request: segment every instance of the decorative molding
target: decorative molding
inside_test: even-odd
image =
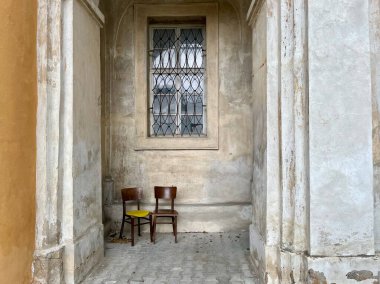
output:
[[[94,18],[101,28],[103,28],[105,21],[105,17],[104,15],[96,5],[90,0],[78,0],[87,10],[93,18]]]
[[[252,26],[254,25],[257,19],[257,17],[262,7],[266,0],[252,0],[252,1],[247,14],[247,18],[246,19],[249,25]]]

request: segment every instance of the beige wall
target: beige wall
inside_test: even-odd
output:
[[[79,282],[103,257],[103,233],[101,203],[101,135],[100,77],[100,29],[99,25],[81,2],[76,0],[73,4],[73,111],[73,170],[73,229],[75,272],[74,279]]]
[[[267,177],[267,17],[267,10],[266,3],[264,3],[257,15],[257,18],[252,27],[252,69],[253,81],[252,79],[253,107],[254,112],[253,121],[253,147],[254,151],[253,168],[252,201],[252,223],[250,232],[251,240],[250,247],[254,266],[254,270],[262,279],[265,272],[263,264],[265,260],[264,246],[266,239],[266,223]]]
[[[36,19],[37,11],[36,0],[23,1],[21,6],[19,1],[9,0],[2,0],[0,14],[0,134],[0,217],[0,283],[29,283],[31,276],[31,267],[34,245],[35,207],[35,156],[36,92]]]
[[[247,229],[251,218],[251,195],[253,138],[252,140],[251,69],[251,42],[250,29],[245,19],[249,1],[213,1],[219,3],[219,70],[217,70],[219,78],[219,150],[157,150],[135,151],[136,141],[136,123],[135,104],[138,85],[134,81],[134,61],[135,57],[133,45],[134,40],[133,27],[134,6],[132,1],[114,1],[106,10],[108,20],[106,30],[108,39],[106,57],[111,59],[105,65],[111,70],[106,77],[112,79],[106,91],[110,99],[109,122],[110,136],[105,140],[109,142],[110,150],[108,158],[110,162],[108,172],[115,180],[115,193],[114,197],[116,205],[106,208],[107,217],[115,223],[117,228],[121,210],[119,189],[124,186],[138,186],[143,187],[148,207],[152,209],[154,185],[174,185],[178,187],[177,203],[180,214],[179,231],[219,231]],[[165,1],[165,3],[198,3],[203,1]],[[139,1],[139,2],[156,4],[164,1]],[[173,139],[173,143],[180,143],[179,140]],[[212,108],[213,104],[208,104],[208,109]]]

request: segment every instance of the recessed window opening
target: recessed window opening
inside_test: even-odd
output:
[[[150,42],[149,55],[149,112],[150,136],[159,137],[169,136],[176,137],[183,137],[190,136],[199,137],[206,136],[206,42],[205,25],[197,24],[185,23],[187,24],[151,24],[149,30],[149,38]]]

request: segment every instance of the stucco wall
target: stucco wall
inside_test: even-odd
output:
[[[0,192],[0,283],[30,283],[34,245],[35,207],[35,157],[36,145],[35,141],[36,121],[36,31],[37,0],[25,1],[21,6],[17,1],[5,0],[1,2],[0,17],[0,33],[2,38],[0,45]]]
[[[74,29],[73,38],[73,142],[73,235],[75,246],[75,280],[80,281],[103,256],[103,233],[101,203],[101,140],[100,125],[101,121],[100,88],[100,27],[93,17],[79,1],[74,1],[73,16]]]
[[[372,93],[372,116],[373,130],[372,134],[373,144],[373,154],[374,176],[374,189],[375,211],[375,248],[377,252],[380,252],[380,0],[371,0],[369,8],[370,10],[370,31],[371,53],[371,71]]]
[[[250,231],[251,235],[251,251],[255,266],[255,270],[259,275],[263,275],[265,271],[258,271],[264,269],[263,263],[265,260],[264,246],[266,239],[266,217],[267,173],[267,81],[267,12],[266,3],[264,3],[261,8],[252,29],[252,54],[253,70],[252,74],[253,80],[252,89],[253,97],[253,150],[254,148],[253,171],[252,196],[252,226]]]
[[[139,186],[144,189],[147,207],[151,209],[153,204],[153,185],[175,185],[179,188],[176,203],[180,212],[179,231],[223,231],[237,229],[247,229],[250,222],[251,210],[252,153],[253,145],[252,130],[251,83],[251,45],[249,28],[245,21],[245,15],[249,1],[219,1],[219,79],[219,150],[178,150],[161,151],[155,150],[135,151],[135,88],[134,78],[133,19],[134,11],[132,1],[113,1],[108,8],[108,19],[112,18],[106,27],[108,42],[107,51],[111,61],[105,64],[110,67],[111,84],[106,91],[110,93],[109,125],[111,134],[107,140],[110,144],[110,165],[108,172],[115,180],[114,198],[116,205],[106,208],[107,217],[118,226],[121,211],[119,189],[124,186]],[[165,3],[179,3],[192,1],[165,1]],[[145,3],[157,3],[157,1],[138,1]],[[181,143],[180,140],[173,139],[173,143]]]
[[[310,232],[310,254],[327,256],[342,255],[370,255],[374,253],[374,230],[372,152],[370,47],[369,40],[368,3],[359,0],[346,3],[333,4],[329,1],[312,2],[309,6],[309,44],[310,140]],[[334,26],[328,25],[334,20]]]

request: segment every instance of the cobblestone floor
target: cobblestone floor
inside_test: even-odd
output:
[[[87,284],[152,283],[250,283],[258,283],[250,271],[249,260],[249,244],[247,232],[239,232],[235,233],[182,233],[178,235],[178,244],[174,243],[174,236],[170,234],[157,233],[156,245],[149,242],[149,234],[144,234],[135,241],[135,246],[131,247],[130,243],[118,243],[106,242],[106,248],[105,257],[102,263],[96,267],[83,283]]]

